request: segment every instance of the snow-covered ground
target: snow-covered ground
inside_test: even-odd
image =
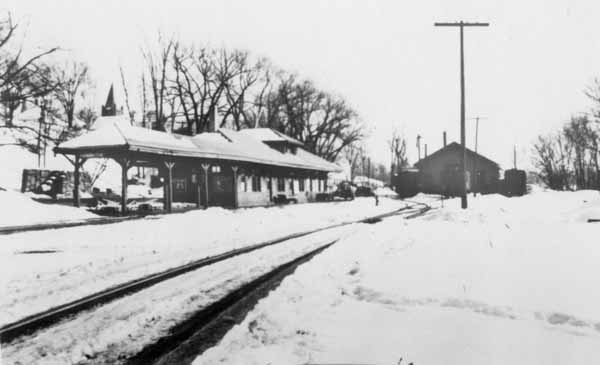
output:
[[[234,327],[219,344],[198,358],[194,364],[299,364],[303,363],[438,364],[599,364],[600,358],[600,223],[586,223],[588,218],[600,218],[600,193],[589,191],[570,193],[536,191],[533,195],[513,199],[494,195],[469,198],[470,209],[462,212],[457,199],[445,201],[445,208],[430,211],[425,217],[409,221],[394,217],[373,225],[361,225],[356,232],[302,266],[268,297],[262,300],[239,326]]]
[[[69,364],[80,363],[115,364],[137,353],[144,347],[167,335],[172,326],[195,312],[219,299],[240,286],[268,272],[283,263],[288,262],[326,243],[353,232],[354,226],[345,226],[317,234],[300,238],[259,250],[208,266],[169,280],[129,296],[114,301],[34,334],[17,340],[4,347],[2,353],[3,364]]]
[[[0,205],[3,209],[0,209],[0,227],[19,225],[23,225],[78,220],[90,218],[97,218],[98,216],[85,210],[86,209],[53,204],[47,204],[36,202],[24,194],[8,190],[4,191],[0,189]]]
[[[75,299],[117,284],[211,255],[289,234],[384,213],[403,207],[406,203],[397,200],[381,199],[378,207],[372,198],[360,198],[350,202],[304,204],[279,207],[230,210],[219,208],[155,217],[103,226],[86,226],[22,233],[0,237],[0,264],[3,274],[0,280],[0,325],[15,321],[26,316]]]

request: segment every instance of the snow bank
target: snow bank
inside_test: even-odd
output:
[[[495,221],[500,219],[510,222],[517,222],[525,220],[540,223],[561,222],[587,222],[588,218],[600,217],[600,192],[591,190],[584,190],[573,192],[569,192],[546,190],[542,190],[520,197],[508,197],[498,194],[493,194],[475,197],[469,196],[468,200],[470,209],[464,210],[460,208],[459,197],[443,201],[447,208],[435,212],[425,219],[435,220],[439,219],[458,222],[469,222],[475,220]]]
[[[60,205],[39,203],[22,194],[11,191],[0,191],[0,205],[2,208],[0,211],[0,226],[5,226],[22,225],[53,222],[68,220],[76,220],[80,219],[93,218],[97,216],[83,209]]]
[[[376,189],[375,188],[374,194],[378,196],[391,197],[396,197],[398,194],[388,187],[380,187]]]
[[[417,364],[600,364],[600,264],[600,229],[597,225],[581,222],[578,215],[586,204],[595,206],[600,200],[596,192],[559,193],[541,192],[531,196],[516,198],[485,196],[471,199],[469,211],[461,211],[459,199],[446,201],[444,209],[433,210],[425,219],[404,221],[400,218],[390,218],[374,225],[363,225],[357,233],[338,243],[301,267],[268,297],[262,300],[240,325],[233,328],[218,345],[196,359],[195,364],[239,364],[366,363],[392,364],[413,362]]]

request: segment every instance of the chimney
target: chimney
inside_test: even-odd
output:
[[[445,130],[443,133],[443,147],[446,147],[447,143],[447,139],[446,132]]]
[[[424,152],[426,158],[428,155],[427,149],[427,145],[426,143],[424,147]]]
[[[209,132],[216,132],[216,107],[214,107],[209,110],[209,112],[208,131]]]

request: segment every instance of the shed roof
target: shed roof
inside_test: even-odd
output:
[[[203,133],[192,137],[131,126],[128,122],[119,117],[103,117],[97,124],[96,129],[61,144],[54,150],[59,153],[71,154],[82,153],[100,153],[113,150],[138,151],[162,155],[240,161],[287,167],[324,171],[339,171],[340,167],[309,152],[299,148],[296,154],[283,153],[271,148],[256,138],[251,136],[247,133],[230,130],[220,130],[214,133]]]
[[[425,164],[429,162],[434,160],[443,154],[450,151],[462,151],[462,145],[456,142],[452,142],[446,146],[436,151],[430,155],[426,157],[415,163],[415,167],[420,168]],[[484,161],[492,165],[497,168],[499,168],[499,164],[488,158],[467,148],[466,147],[466,151],[468,158],[477,159]]]

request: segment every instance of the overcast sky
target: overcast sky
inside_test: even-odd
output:
[[[96,100],[103,101],[110,83],[120,84],[118,66],[123,64],[129,76],[139,72],[139,46],[155,37],[157,30],[178,35],[181,40],[247,49],[255,54],[268,57],[278,66],[315,80],[320,87],[344,96],[368,124],[371,132],[367,145],[372,155],[383,163],[389,160],[386,140],[394,127],[402,128],[408,140],[410,158],[416,159],[415,137],[422,134],[431,152],[442,146],[442,132],[446,129],[450,141],[459,139],[459,37],[457,29],[432,27],[435,21],[489,21],[490,28],[467,29],[465,36],[467,118],[480,117],[479,151],[507,168],[512,167],[512,147],[518,145],[520,167],[530,166],[529,150],[536,135],[556,129],[574,113],[587,111],[591,105],[582,92],[594,77],[600,77],[599,1],[500,0],[496,1],[325,1],[224,1],[153,1],[47,1],[5,0],[0,7],[10,11],[27,31],[27,44],[33,46],[59,45],[90,65],[97,88]],[[467,146],[473,149],[475,122],[467,121]]]

